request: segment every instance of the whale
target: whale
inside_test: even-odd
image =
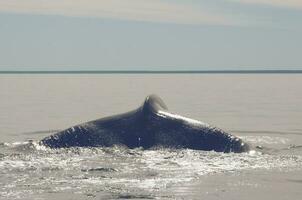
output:
[[[111,147],[117,145],[125,146],[128,148],[140,148],[147,149],[159,147],[166,148],[182,148],[207,151],[212,151],[228,153],[230,152],[239,153],[249,151],[250,148],[248,144],[238,137],[226,132],[221,129],[198,120],[193,119],[169,112],[167,106],[159,96],[153,94],[146,97],[142,105],[135,109],[126,113],[111,116],[76,125],[40,140],[40,143],[50,148],[88,147]]]

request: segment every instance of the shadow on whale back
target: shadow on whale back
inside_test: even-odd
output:
[[[95,147],[104,146],[123,145],[131,148],[142,147],[146,149],[154,147],[181,148],[187,148],[199,150],[223,152],[244,152],[249,150],[249,146],[239,138],[227,133],[220,129],[199,121],[168,112],[168,109],[162,99],[155,95],[150,95],[145,100],[142,106],[132,111],[118,115],[103,118],[77,125],[47,137],[41,140],[41,144],[45,145],[52,148],[83,147]]]

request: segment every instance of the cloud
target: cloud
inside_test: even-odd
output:
[[[203,24],[226,25],[234,25],[235,22],[220,13],[215,13],[201,7],[195,7],[189,3],[172,3],[171,1],[163,0],[0,0],[0,12],[39,14],[52,15],[75,16],[109,18],[127,20],[158,22],[178,23],[187,24]]]
[[[283,7],[297,9],[302,9],[302,0],[229,0],[227,1],[232,1],[241,3],[250,4],[259,4],[272,6],[277,7]]]

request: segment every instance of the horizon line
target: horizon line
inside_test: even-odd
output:
[[[0,74],[284,74],[298,74],[302,73],[302,69],[300,70],[0,70]]]

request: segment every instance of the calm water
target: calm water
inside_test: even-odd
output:
[[[102,199],[198,199],[202,197],[208,199],[255,199],[253,198],[298,199],[302,194],[301,188],[302,179],[302,74],[194,74],[154,75],[150,74],[122,75],[99,74],[95,75],[40,75],[0,75],[0,199],[81,199],[85,198]],[[162,97],[170,111],[209,123],[241,137],[253,146],[263,146],[263,149],[241,154],[228,154],[187,150],[147,150],[137,149],[131,150],[118,147],[112,148],[80,148],[53,150],[37,145],[36,141],[55,132],[79,123],[130,110],[139,106],[147,95],[154,93]]]

